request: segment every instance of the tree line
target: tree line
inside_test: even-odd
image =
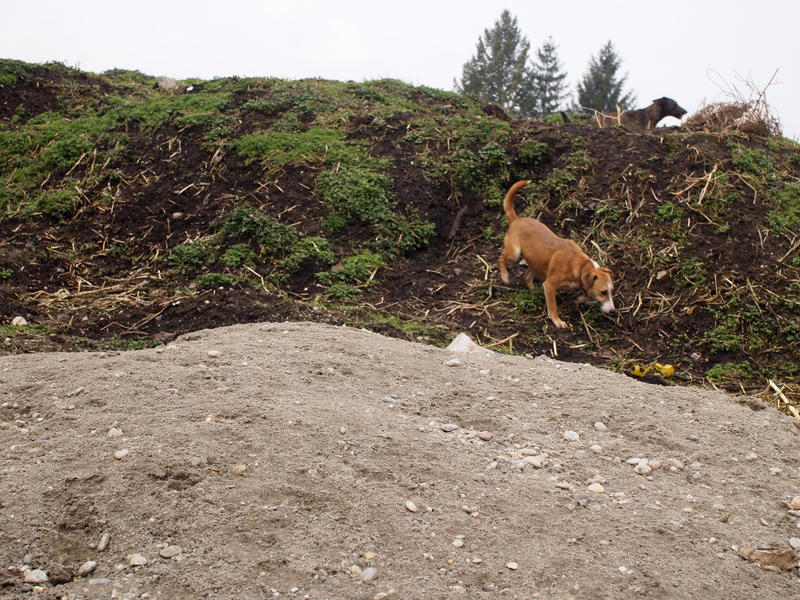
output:
[[[635,98],[632,92],[623,90],[627,76],[619,76],[621,61],[611,41],[607,42],[595,56],[591,56],[587,70],[576,86],[577,101],[566,102],[570,96],[565,72],[557,54],[557,47],[551,36],[531,55],[529,40],[520,31],[516,19],[505,9],[497,22],[479,38],[475,54],[463,67],[461,79],[454,82],[456,91],[483,101],[496,104],[508,111],[522,117],[545,117],[563,108],[576,112],[589,109],[608,112],[633,108]]]

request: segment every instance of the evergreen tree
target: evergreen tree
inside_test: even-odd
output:
[[[632,92],[623,93],[623,88],[627,75],[618,80],[617,73],[621,65],[621,61],[612,44],[609,40],[601,49],[597,58],[593,56],[590,58],[589,67],[582,80],[577,86],[578,104],[580,108],[589,109],[610,113],[615,113],[618,107],[622,110],[627,110],[633,107],[635,100]]]
[[[565,93],[567,85],[564,81],[568,74],[562,71],[562,67],[556,53],[557,47],[550,36],[537,51],[536,60],[532,62],[531,77],[532,90],[531,94],[534,104],[532,113],[538,116],[547,116],[557,111],[562,101],[569,95]]]
[[[530,44],[526,37],[522,36],[517,25],[517,20],[505,9],[491,30],[485,28],[483,36],[478,41],[476,55],[463,66],[461,82],[455,81],[456,91],[486,102],[494,103],[511,112],[520,114],[523,107],[527,104],[526,97],[529,92],[528,80],[530,79],[530,72],[527,66]]]

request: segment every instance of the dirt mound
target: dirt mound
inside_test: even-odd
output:
[[[800,536],[799,521],[782,502],[800,494],[800,471],[787,449],[796,447],[800,432],[791,419],[758,404],[744,405],[731,396],[689,388],[653,386],[589,366],[485,353],[461,355],[360,330],[307,323],[261,323],[196,332],[157,349],[121,352],[21,355],[0,357],[0,445],[4,467],[0,487],[0,525],[6,542],[0,546],[0,597],[17,598],[36,586],[39,598],[155,597],[186,598],[464,598],[503,593],[508,598],[696,598],[701,596],[770,599],[793,598],[800,584],[796,569],[773,573],[739,556],[745,547],[789,548],[788,539]],[[24,583],[39,570],[50,579],[46,584]]]

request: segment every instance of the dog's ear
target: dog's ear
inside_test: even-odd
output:
[[[610,269],[606,268],[601,268],[600,271],[605,273],[609,275],[609,277],[612,273],[612,271]]]
[[[582,282],[584,289],[588,290],[592,287],[598,276],[595,271],[589,271],[582,274]]]

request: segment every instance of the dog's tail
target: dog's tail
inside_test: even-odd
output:
[[[518,190],[531,182],[528,180],[521,180],[512,185],[505,196],[503,202],[503,208],[509,222],[509,223],[513,221],[517,218],[516,212],[514,206],[514,199]]]

